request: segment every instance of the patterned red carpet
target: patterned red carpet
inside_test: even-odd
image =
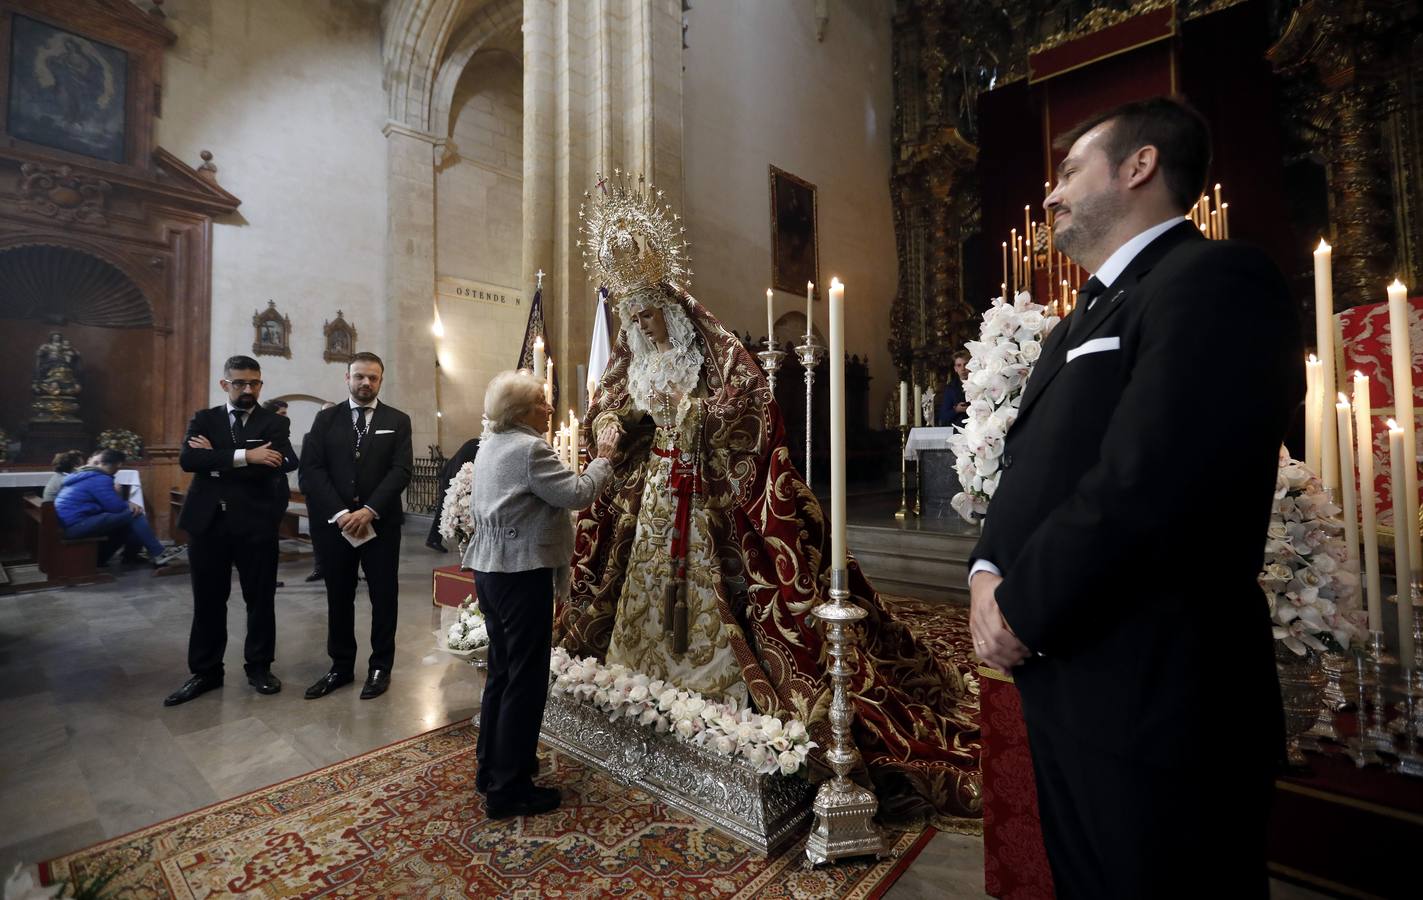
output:
[[[475,734],[467,723],[446,727],[281,784],[230,800],[42,864],[45,882],[119,869],[114,895],[133,898],[314,897],[595,897],[874,898],[883,893],[934,833],[932,827],[889,834],[898,860],[851,862],[813,872],[802,871],[803,843],[765,860],[635,790],[624,787],[563,757],[540,779],[563,790],[564,807],[548,816],[490,822],[474,789]]]
[[[40,864],[45,882],[118,870],[111,888],[117,896],[136,898],[313,897],[623,897],[878,898],[912,861],[935,831],[927,826],[888,832],[896,858],[848,862],[809,873],[801,868],[803,841],[766,860],[634,789],[627,788],[560,755],[549,755],[553,767],[540,780],[563,791],[564,807],[548,816],[490,822],[474,789],[475,732],[462,722]],[[926,623],[925,633],[963,628],[951,619]],[[906,618],[918,619],[930,611],[905,608]],[[939,636],[944,650],[954,639],[946,633]]]

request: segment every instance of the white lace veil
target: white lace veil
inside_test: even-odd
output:
[[[660,287],[630,295],[619,304],[620,319],[632,356],[628,371],[628,391],[637,407],[645,411],[654,410],[654,394],[684,396],[693,392],[697,386],[704,357],[694,326],[679,303],[666,295]],[[671,347],[668,351],[661,351],[648,340],[633,320],[636,313],[652,305],[662,310]]]

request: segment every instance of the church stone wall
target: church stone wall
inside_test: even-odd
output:
[[[447,338],[436,341],[441,363],[441,443],[446,453],[453,453],[466,439],[479,435],[484,389],[496,373],[514,366],[527,321],[533,286],[522,284],[523,202],[523,71],[516,51],[497,50],[477,53],[463,73],[452,106],[452,133],[444,166],[438,170],[436,208],[437,236],[437,276],[464,279],[508,289],[502,296],[516,296],[523,302],[496,304],[453,298],[442,292],[438,303]]]
[[[291,357],[261,356],[267,398],[296,394],[339,401],[345,396],[342,364],[323,362],[323,324],[340,310],[358,330],[358,348],[386,355],[385,269],[386,251],[386,97],[381,78],[379,4],[370,0],[169,0],[163,5],[178,40],[166,57],[158,143],[183,159],[196,159],[200,150],[212,150],[220,183],[243,200],[238,213],[214,225],[211,403],[221,402],[216,369],[228,355],[253,352],[252,316],[271,299],[292,320]],[[319,404],[311,400],[292,403],[294,441],[305,433]]]
[[[847,352],[870,357],[872,419],[897,387],[887,344],[890,334],[889,310],[897,287],[897,266],[889,189],[893,103],[890,60],[892,3],[831,0],[824,41],[816,42],[815,4],[726,0],[695,4],[687,14],[683,116],[686,212],[694,273],[692,292],[734,329],[761,337],[765,331],[765,290],[770,285],[771,259],[768,166],[772,164],[818,186],[820,278],[826,288],[833,274],[846,282]],[[777,315],[804,310],[804,297],[776,292]],[[816,325],[824,334],[828,320],[823,299],[816,304]]]

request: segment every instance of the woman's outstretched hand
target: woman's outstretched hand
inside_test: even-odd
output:
[[[623,435],[623,431],[621,427],[615,424],[607,424],[597,434],[596,438],[597,450],[597,455],[612,462],[616,462],[617,447]]]

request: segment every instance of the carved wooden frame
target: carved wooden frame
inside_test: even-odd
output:
[[[333,320],[324,323],[323,328],[325,343],[323,358],[324,362],[336,362],[348,364],[356,351],[357,331],[355,327],[344,319],[344,312],[338,308],[337,317]],[[339,348],[336,344],[337,335],[345,335],[345,350]]]
[[[291,322],[289,318],[277,311],[274,300],[269,300],[267,309],[259,313],[255,312],[253,318],[254,334],[253,353],[258,356],[265,355],[280,356],[290,359],[292,354],[290,347]],[[274,341],[269,341],[264,338],[264,326],[270,322],[275,323],[279,330],[279,338]]]

